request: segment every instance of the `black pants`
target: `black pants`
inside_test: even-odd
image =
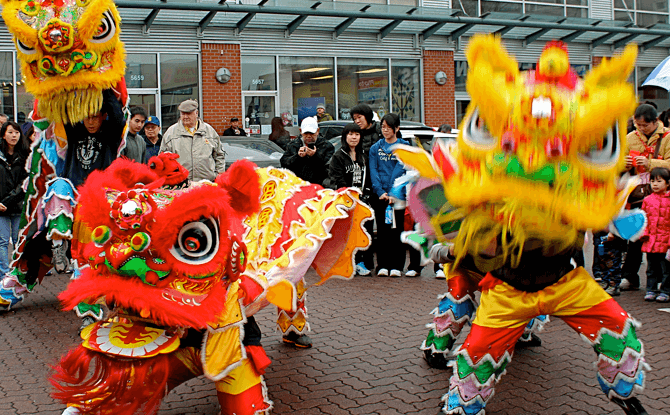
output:
[[[622,277],[628,280],[631,288],[636,288],[640,286],[639,273],[640,266],[642,262],[642,252],[641,250],[643,242],[641,241],[634,242],[628,242],[626,254],[622,269]]]
[[[398,270],[402,271],[404,267],[406,255],[405,245],[400,240],[400,235],[403,230],[404,210],[393,210],[396,224],[394,229],[391,224],[385,224],[385,213],[388,203],[377,199],[373,204],[374,213],[377,226],[377,242],[376,246],[377,262],[377,269]]]

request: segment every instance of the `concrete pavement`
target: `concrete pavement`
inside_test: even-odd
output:
[[[427,266],[419,278],[357,277],[351,281],[333,280],[309,290],[307,303],[312,330],[313,348],[298,350],[282,343],[279,334],[274,332],[274,309],[266,308],[256,316],[264,335],[263,344],[273,362],[266,375],[269,395],[276,405],[273,414],[381,414],[437,414],[441,396],[446,392],[450,373],[430,368],[423,360],[418,348],[428,332],[424,325],[430,321],[429,313],[437,304],[436,296],[445,290],[445,281],[434,279],[432,266]],[[55,295],[69,283],[66,275],[49,278],[16,310],[0,315],[0,415],[33,414],[60,415],[63,407],[49,397],[49,365],[55,364],[63,353],[78,343],[77,330],[79,323],[74,314],[60,311]],[[552,319],[542,334],[543,345],[538,348],[521,350],[516,353],[487,410],[487,414],[620,414],[624,412],[606,399],[597,385],[594,366],[595,353],[559,319]],[[644,342],[648,361],[653,370],[648,374],[646,390],[640,399],[651,414],[670,414],[670,313],[659,311],[664,305],[643,302],[644,291],[622,293],[616,300],[643,325],[637,332]],[[189,381],[171,392],[162,405],[160,415],[198,414],[217,415],[218,409],[213,383],[201,378]],[[310,271],[308,281],[315,281],[315,275]]]

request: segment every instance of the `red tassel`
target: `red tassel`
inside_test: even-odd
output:
[[[113,415],[154,414],[158,409],[161,401],[167,391],[166,387],[169,369],[168,355],[161,355],[145,359],[121,359],[95,352],[80,346],[62,358],[59,366],[53,368],[55,372],[50,381],[56,390],[51,395],[65,404],[79,407],[83,413],[93,413],[103,415]]]

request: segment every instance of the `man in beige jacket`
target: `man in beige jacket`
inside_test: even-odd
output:
[[[164,135],[160,149],[160,153],[171,152],[179,155],[178,162],[189,170],[189,181],[207,180],[214,181],[217,175],[225,171],[225,154],[219,136],[213,127],[198,118],[198,103],[194,100],[187,100],[179,104],[180,120],[169,128]]]
[[[626,156],[626,169],[630,171],[632,175],[650,171],[654,168],[659,167],[670,168],[670,136],[669,131],[658,119],[657,111],[652,105],[642,104],[636,110],[634,116],[634,124],[636,129],[627,135],[628,155],[632,150],[642,154],[634,157],[630,155]],[[624,291],[631,290],[638,290],[640,285],[639,270],[642,260],[641,241],[629,242],[622,270],[622,280],[619,288]],[[631,207],[639,207],[634,205]]]

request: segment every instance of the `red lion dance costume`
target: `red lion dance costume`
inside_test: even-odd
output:
[[[597,352],[597,379],[605,395],[629,414],[647,414],[635,395],[643,389],[646,365],[643,346],[635,334],[637,324],[594,280],[584,268],[570,265],[574,251],[582,247],[584,230],[608,228],[609,222],[620,213],[636,181],[618,175],[625,167],[625,124],[635,105],[635,92],[626,81],[634,66],[637,48],[629,45],[621,56],[606,60],[580,80],[569,65],[567,49],[561,42],[550,42],[541,55],[536,70],[520,74],[517,62],[506,53],[498,37],[474,36],[467,49],[469,67],[467,88],[472,100],[453,148],[438,144],[431,155],[415,148],[399,147],[395,153],[406,164],[416,169],[423,178],[443,184],[445,203],[436,208],[430,221],[439,242],[454,244],[451,259],[455,267],[485,270],[486,276],[478,284],[482,297],[469,335],[456,354],[449,390],[445,395],[443,411],[448,414],[484,415],[487,401],[494,395],[494,387],[512,358],[514,347],[530,320],[543,313],[561,318]],[[449,281],[449,304],[440,304],[438,320],[427,341],[435,350],[449,348],[445,345],[460,328],[460,317],[469,318],[476,281],[459,271]]]
[[[177,163],[164,154],[148,166],[118,159],[107,170],[93,172],[80,190],[80,201],[75,216],[73,254],[83,265],[82,274],[59,297],[68,311],[82,301],[103,303],[111,309],[105,319],[85,327],[81,334],[83,343],[63,358],[52,380],[57,389],[55,396],[69,406],[65,413],[98,414],[154,414],[166,392],[189,379],[203,374],[215,383],[223,415],[246,415],[266,413],[271,407],[261,374],[270,362],[260,344],[260,333],[252,315],[270,302],[292,312],[299,306],[296,285],[312,265],[323,282],[332,276],[351,277],[354,273],[353,254],[371,242],[361,223],[373,216],[368,207],[360,203],[356,191],[345,189],[331,191],[303,181],[284,169],[257,169],[248,161],[236,162],[213,183],[203,181],[188,188],[169,189],[163,185],[181,180],[163,165]],[[162,178],[154,172],[169,173]]]

